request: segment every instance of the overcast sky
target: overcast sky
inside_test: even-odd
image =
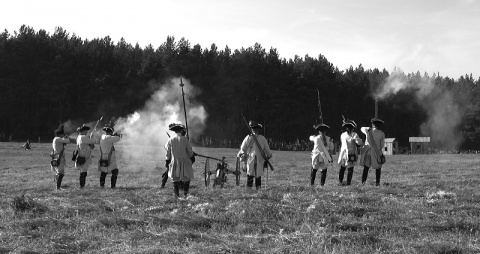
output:
[[[253,46],[256,41],[268,50],[275,47],[283,58],[292,59],[295,55],[317,57],[320,53],[341,70],[361,64],[367,69],[376,68],[392,71],[395,66],[406,72],[437,73],[457,79],[462,75],[471,73],[475,79],[480,78],[480,0],[291,0],[187,0],[165,1],[160,0],[112,1],[90,0],[75,1],[63,0],[2,0],[0,11],[0,28],[13,34],[24,24],[38,30],[43,29],[53,34],[55,27],[61,27],[71,34],[75,34],[83,39],[101,38],[109,36],[116,42],[122,37],[130,44],[144,47],[150,43],[156,49],[170,35],[179,40],[182,36],[193,45],[198,44],[207,49],[214,42],[220,50],[227,45],[232,49]]]

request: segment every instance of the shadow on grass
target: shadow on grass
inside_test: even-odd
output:
[[[11,249],[0,247],[0,254],[5,254],[10,253],[14,250],[12,249]]]

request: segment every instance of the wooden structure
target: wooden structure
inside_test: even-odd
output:
[[[428,154],[430,149],[430,137],[409,137],[410,149],[411,154]]]
[[[398,147],[398,141],[395,140],[395,138],[386,138],[384,147],[383,152],[384,155],[393,155],[398,153],[399,152]]]

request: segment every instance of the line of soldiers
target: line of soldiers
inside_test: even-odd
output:
[[[362,127],[361,131],[366,135],[365,144],[354,130],[358,127],[353,120],[344,119],[342,125],[345,130],[340,137],[341,143],[341,147],[338,159],[338,164],[340,165],[339,176],[339,185],[351,185],[354,167],[356,165],[363,166],[362,180],[362,184],[366,183],[370,166],[376,170],[376,185],[380,185],[381,169],[385,159],[382,150],[385,144],[385,134],[380,129],[384,122],[383,120],[374,117],[371,121],[372,127]],[[320,184],[322,187],[325,183],[327,172],[327,166],[332,165],[333,161],[331,154],[334,148],[330,138],[326,135],[326,131],[331,128],[327,125],[322,123],[314,126],[315,130],[319,131],[319,135],[310,137],[310,140],[314,142],[314,147],[312,151],[312,167],[310,175],[310,184],[314,186],[317,171],[321,170],[321,180]],[[346,183],[343,182],[346,170],[347,172],[347,178]],[[361,147],[359,153],[357,147]]]
[[[65,145],[71,143],[76,143],[77,146],[72,159],[75,163],[75,169],[79,170],[80,174],[79,177],[80,189],[85,186],[88,168],[92,163],[92,151],[95,147],[95,144],[99,144],[101,155],[98,164],[98,170],[101,171],[100,178],[100,185],[103,189],[105,185],[105,181],[107,174],[111,173],[111,188],[115,188],[119,171],[117,166],[115,152],[114,144],[120,141],[120,135],[115,134],[113,126],[110,122],[101,129],[105,132],[99,140],[92,138],[92,135],[88,136],[87,134],[90,129],[89,126],[83,125],[77,128],[78,135],[76,139],[71,139],[65,135],[63,123],[54,131],[55,137],[52,143],[52,150],[51,170],[54,174],[54,180],[56,184],[56,189],[61,189],[61,185],[65,172],[66,161],[65,152]]]
[[[339,183],[343,185],[350,185],[352,179],[354,166],[358,163],[360,166],[364,166],[362,177],[362,184],[366,182],[370,166],[376,170],[376,185],[380,185],[381,168],[385,159],[380,148],[384,148],[385,135],[379,128],[384,122],[377,118],[371,119],[372,127],[362,127],[361,131],[366,135],[365,145],[354,129],[358,127],[353,120],[344,120],[342,126],[346,130],[341,135],[341,147],[338,160],[340,166],[339,177]],[[101,129],[105,132],[98,141],[87,134],[91,127],[84,125],[78,128],[79,135],[76,140],[78,154],[75,157],[75,168],[80,171],[80,188],[84,187],[88,168],[92,161],[91,154],[95,144],[100,144],[101,156],[97,167],[101,171],[100,180],[100,186],[104,187],[107,174],[111,173],[111,187],[115,188],[119,171],[116,162],[114,143],[120,142],[120,136],[114,133],[114,127],[110,124]],[[193,170],[192,166],[195,161],[195,154],[186,133],[184,124],[174,123],[169,125],[169,129],[176,134],[168,139],[165,145],[166,153],[166,160],[165,165],[167,170],[162,176],[162,189],[165,185],[168,177],[173,181],[174,197],[180,197],[180,188],[183,187],[184,196],[188,195],[191,179],[193,179]],[[253,132],[244,138],[237,155],[244,164],[247,175],[247,188],[252,189],[254,181],[257,190],[261,188],[262,180],[268,160],[273,156],[265,137],[259,133],[262,128],[262,124],[250,121],[249,126]],[[321,187],[325,184],[328,166],[333,164],[332,152],[334,148],[332,141],[325,133],[330,127],[324,123],[314,126],[315,130],[319,131],[319,135],[309,137],[314,144],[312,152],[312,168],[310,174],[310,185],[314,185],[317,171],[321,170]],[[55,131],[55,137],[52,143],[53,150],[52,155],[52,164],[51,168],[55,175],[56,188],[60,190],[64,172],[66,159],[64,153],[65,145],[74,141],[65,136],[62,124]],[[343,182],[345,171],[347,171],[347,180],[345,184]],[[362,146],[359,155],[357,151],[357,146]]]

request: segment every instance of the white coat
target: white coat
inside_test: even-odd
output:
[[[247,156],[246,165],[247,163],[247,175],[253,176],[257,178],[263,176],[264,172],[263,163],[264,165],[265,160],[262,156],[261,151],[263,151],[268,159],[272,158],[272,154],[267,141],[265,137],[261,135],[257,134],[256,137],[261,147],[258,147],[254,140],[253,136],[251,135],[246,136],[241,145],[240,150],[237,156],[239,157],[243,156]]]
[[[366,136],[366,141],[364,146],[362,147],[359,165],[363,166],[372,167],[373,169],[377,169],[383,166],[377,162],[381,160],[379,159],[374,151],[372,151],[373,147],[369,144],[369,135],[371,134],[376,146],[379,151],[379,155],[382,154],[382,149],[385,144],[385,136],[384,132],[378,129],[374,128],[366,127],[362,127],[361,130]],[[371,132],[369,131],[371,128]]]
[[[96,143],[96,140],[85,135],[80,134],[77,138],[77,150],[79,147],[79,151],[77,156],[85,157],[86,161],[83,165],[78,165],[75,161],[75,168],[81,172],[81,173],[86,172],[87,172],[89,166],[92,162],[91,154],[92,150],[93,149],[89,146]]]
[[[64,174],[65,170],[66,163],[65,154],[65,144],[71,143],[69,142],[71,141],[67,138],[55,137],[53,140],[52,144],[53,152],[53,159],[58,159],[61,152],[63,149],[63,154],[61,158],[60,159],[60,166],[56,167],[51,166],[51,171],[57,174]]]
[[[105,134],[104,133],[101,137],[100,142],[101,156],[99,160],[108,160],[109,154],[113,148],[113,144],[119,142],[121,137]],[[116,160],[116,152],[112,150],[112,155],[111,155],[108,167],[101,167],[99,162],[98,167],[100,171],[105,173],[109,173],[113,170],[118,168]]]
[[[348,132],[346,132],[342,133],[340,138],[341,142],[341,147],[338,159],[338,164],[345,167],[349,168],[355,166],[355,162],[349,162],[348,159],[348,154],[351,153],[356,153],[357,149],[356,150],[356,145],[362,145],[362,140],[356,133],[352,131],[349,135]]]
[[[191,144],[187,137],[184,136],[179,133],[177,133],[168,139],[165,145],[166,153],[166,160],[170,160],[168,175],[174,182],[179,181],[189,181],[194,178],[191,158],[194,154]]]
[[[320,134],[316,136],[311,136],[310,135],[309,140],[314,142],[314,145],[311,156],[312,158],[312,168],[317,169],[326,169],[328,165],[331,165],[333,161],[331,154],[333,152],[334,148],[332,141],[331,143],[331,138],[325,135],[325,137],[326,145],[323,141],[323,139],[322,134]]]

